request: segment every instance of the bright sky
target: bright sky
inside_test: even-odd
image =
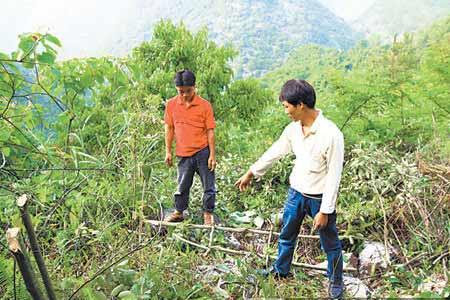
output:
[[[114,32],[121,30],[121,24],[126,18],[127,14],[132,8],[133,0],[79,0],[75,1],[59,0],[0,0],[1,13],[0,18],[0,51],[8,52],[16,49],[18,42],[17,36],[24,32],[49,32],[59,37],[63,45],[63,56],[83,56],[87,54],[92,54],[92,48],[102,51],[108,41],[114,39]],[[71,52],[72,48],[76,53]]]
[[[327,7],[329,7],[333,12],[347,21],[352,21],[368,9],[376,0],[318,0]]]

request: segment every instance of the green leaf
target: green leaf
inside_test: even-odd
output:
[[[58,38],[57,38],[54,36],[50,34],[46,34],[45,37],[45,39],[54,44],[60,47],[62,47],[61,43]]]
[[[118,294],[126,289],[125,285],[121,284],[120,284],[114,288],[111,292],[111,296],[114,297],[118,296]]]
[[[49,52],[45,52],[37,56],[38,61],[42,63],[53,64],[57,56]]]
[[[0,52],[0,59],[9,59],[9,56],[7,54]]]
[[[2,129],[0,132],[0,142],[4,142],[8,140],[10,136],[11,133],[5,129]]]
[[[3,156],[8,157],[10,154],[10,148],[4,147],[1,149],[1,152],[5,155]]]
[[[34,46],[35,42],[32,37],[31,35],[23,35],[20,37],[19,48],[25,53],[27,53],[31,51],[31,50]]]
[[[123,291],[119,293],[118,297],[119,299],[130,300],[134,300],[138,298],[130,291]]]

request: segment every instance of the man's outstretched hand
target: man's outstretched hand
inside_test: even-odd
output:
[[[246,173],[236,181],[234,185],[242,192],[243,191],[250,185],[251,181],[254,176],[252,172],[250,170]]]

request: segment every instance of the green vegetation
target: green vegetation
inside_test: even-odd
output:
[[[2,230],[0,249],[0,299],[29,299],[20,272],[14,272],[14,261],[7,248],[6,228],[17,227],[25,234],[15,200],[24,193],[31,199],[28,207],[58,299],[137,299],[172,298],[322,297],[327,294],[320,275],[306,269],[295,268],[295,279],[278,282],[256,276],[255,269],[266,266],[265,256],[276,254],[276,242],[265,247],[266,237],[243,233],[215,232],[213,244],[252,252],[252,256],[236,256],[213,250],[204,256],[204,250],[179,240],[177,235],[206,246],[210,243],[209,232],[184,226],[167,229],[145,223],[149,219],[159,219],[163,210],[171,207],[176,169],[167,169],[163,162],[164,140],[162,117],[165,101],[176,93],[171,80],[176,69],[189,68],[198,74],[198,92],[213,103],[217,120],[218,191],[217,216],[227,226],[254,227],[255,216],[269,221],[283,206],[291,163],[289,159],[283,160],[248,192],[240,194],[232,185],[248,167],[278,136],[288,121],[276,99],[281,84],[289,78],[305,77],[317,88],[319,108],[342,128],[346,139],[346,161],[339,200],[339,231],[354,238],[345,242],[345,251],[357,253],[363,246],[363,239],[382,241],[396,250],[386,270],[375,266],[362,277],[378,297],[416,296],[421,297],[448,297],[450,290],[424,292],[421,285],[431,278],[448,276],[449,227],[449,165],[450,25],[448,18],[416,36],[406,35],[389,45],[363,42],[346,52],[310,45],[296,50],[285,64],[260,80],[252,78],[234,81],[229,61],[237,54],[232,48],[219,46],[209,40],[205,29],[193,34],[184,27],[162,22],[156,26],[152,40],[137,47],[125,58],[103,57],[55,62],[59,40],[51,34],[25,34],[21,36],[18,50],[11,54],[0,53],[0,222]],[[302,240],[297,249],[298,262],[314,264],[324,260],[317,241]],[[201,186],[196,180],[192,189],[189,222],[200,224]],[[311,224],[306,222],[302,233],[309,233]]]

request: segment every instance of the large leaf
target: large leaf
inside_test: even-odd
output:
[[[43,53],[38,55],[37,57],[38,61],[42,63],[53,64],[56,58],[57,57],[53,54],[49,52],[45,52]]]
[[[30,35],[21,35],[19,45],[19,47],[25,54],[31,51],[35,44],[35,42],[32,36]]]
[[[54,36],[50,34],[46,34],[45,37],[45,39],[60,47],[62,46],[60,41],[59,40],[59,39]]]

